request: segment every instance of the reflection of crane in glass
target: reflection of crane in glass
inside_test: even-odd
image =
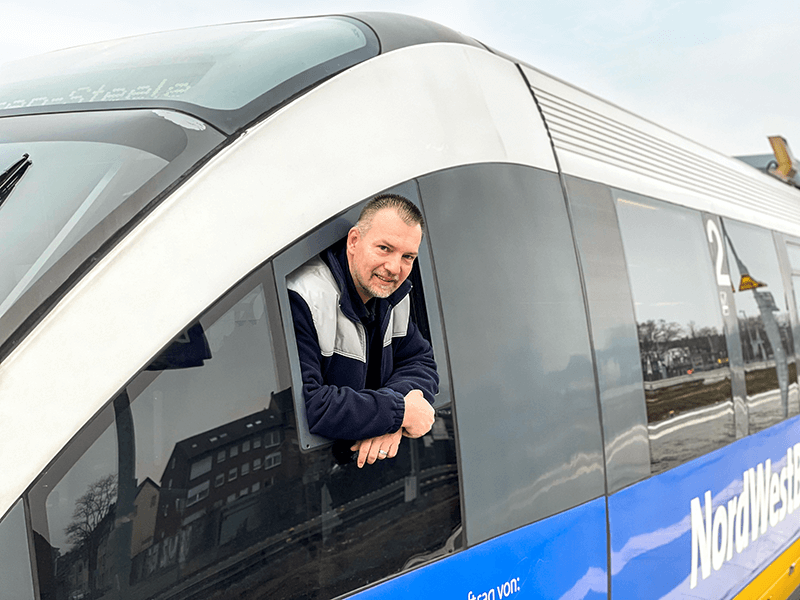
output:
[[[776,365],[776,372],[779,385],[784,412],[784,416],[788,416],[788,398],[789,376],[787,355],[784,350],[777,322],[774,313],[779,311],[771,292],[761,291],[757,288],[767,287],[766,283],[760,282],[751,277],[747,268],[736,252],[732,239],[728,235],[723,221],[722,224],[722,231],[736,262],[741,278],[739,289],[740,292],[751,290],[757,304],[767,338],[771,346]],[[768,355],[758,327],[754,327],[756,340],[762,360],[768,360]],[[745,325],[755,360],[755,343],[749,329],[749,320],[745,318]]]

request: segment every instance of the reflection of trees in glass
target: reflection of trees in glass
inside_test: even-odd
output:
[[[90,485],[86,493],[77,499],[72,521],[65,529],[68,541],[76,548],[85,543],[110,511],[117,499],[117,476],[112,473],[99,479]]]
[[[60,577],[66,577],[68,587],[77,593],[80,589],[99,590],[105,587],[110,583],[107,579],[109,565],[99,564],[99,555],[103,541],[113,528],[112,521],[118,493],[118,482],[116,474],[110,474],[100,478],[89,485],[86,492],[76,500],[72,520],[65,530],[68,540],[72,545],[71,551],[62,557],[59,571],[66,570]],[[83,564],[85,562],[84,588],[76,574],[84,570]]]
[[[655,381],[694,373],[698,371],[706,371],[726,366],[728,361],[726,344],[724,336],[716,327],[697,327],[694,322],[689,322],[685,328],[678,323],[652,319],[637,324],[643,371],[645,381]]]

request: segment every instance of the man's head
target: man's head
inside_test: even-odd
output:
[[[387,194],[372,199],[363,209],[356,225],[349,231],[347,239],[347,255],[350,272],[360,297],[365,303],[372,297],[387,298],[403,283],[410,273],[422,238],[423,217],[415,205],[402,196]]]

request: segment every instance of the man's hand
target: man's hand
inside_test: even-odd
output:
[[[365,463],[372,464],[377,460],[382,460],[386,458],[393,458],[396,456],[402,436],[402,428],[396,432],[373,438],[357,441],[351,448],[352,451],[358,451],[357,464],[359,468],[363,467]]]
[[[416,389],[408,393],[405,397],[405,412],[401,430],[406,437],[417,438],[421,437],[430,431],[435,419],[435,411],[429,402],[424,398],[423,394],[420,390]]]

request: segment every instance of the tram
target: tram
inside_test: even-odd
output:
[[[55,52],[0,67],[0,598],[4,600],[397,598],[422,595],[456,600],[703,598],[790,598],[800,583],[800,401],[796,368],[800,333],[800,192],[795,186],[678,135],[453,30],[424,20],[394,14],[366,13],[224,25],[134,37]],[[433,429],[421,439],[404,439],[397,457],[362,469],[333,460],[330,441],[309,433],[285,280],[294,270],[345,235],[366,200],[387,190],[409,197],[423,212],[427,228],[412,277],[413,319],[432,345],[441,380]]]

